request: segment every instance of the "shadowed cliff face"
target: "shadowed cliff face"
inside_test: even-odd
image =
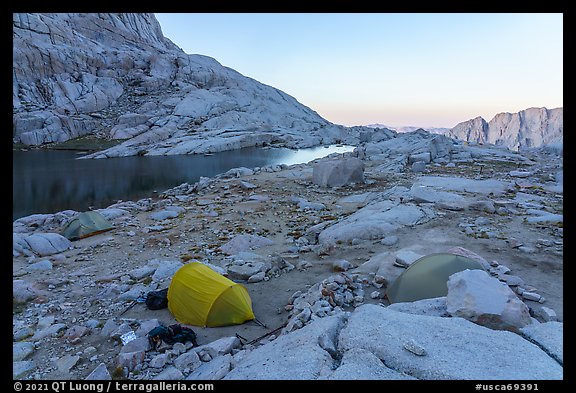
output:
[[[282,144],[288,147],[303,147],[336,142],[353,142],[361,130],[357,128],[353,130],[330,123],[289,95],[244,76],[206,56],[186,54],[163,35],[159,24],[153,14],[13,14],[13,138],[15,143],[38,145],[63,141],[89,134],[108,139],[121,139],[127,142],[96,156],[105,157],[144,154],[183,154],[227,150],[270,143]]]
[[[531,108],[515,113],[500,113],[487,123],[483,118],[479,117],[460,123],[450,130],[448,136],[470,142],[483,143],[489,143],[507,147],[513,150],[535,147],[556,143],[561,143],[563,138],[563,108],[548,109],[544,108]]]

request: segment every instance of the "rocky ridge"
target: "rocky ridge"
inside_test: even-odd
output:
[[[373,124],[367,124],[366,127],[375,128],[375,129],[382,128],[388,129],[397,132],[397,133],[410,132],[416,131],[420,129],[435,134],[445,134],[451,129],[444,127],[429,127],[407,126],[402,126],[396,127],[384,125],[384,124],[375,123]]]
[[[258,82],[220,64],[210,57],[185,53],[164,36],[154,14],[63,14],[15,14],[13,19],[13,142],[33,146],[47,145],[87,136],[122,142],[115,147],[93,154],[90,158],[114,157],[136,155],[159,155],[205,153],[271,144],[289,147],[306,147],[329,143],[357,142],[363,127],[348,128],[330,123],[286,93]]]
[[[158,197],[117,203],[99,211],[115,225],[112,231],[69,243],[58,231],[77,211],[25,216],[13,223],[13,265],[14,285],[13,350],[14,378],[31,379],[389,379],[563,379],[563,228],[563,183],[562,156],[555,149],[545,148],[519,153],[496,147],[463,145],[444,136],[417,131],[358,145],[356,151],[305,164],[233,169],[224,174],[167,190]],[[167,287],[176,269],[194,259],[247,286],[256,316],[267,328],[253,322],[221,328],[196,328],[199,347],[177,343],[152,350],[145,336],[155,325],[177,323],[167,309],[152,311],[140,303],[124,312],[131,302],[147,291]],[[486,272],[482,277],[472,274],[452,275],[446,297],[391,305],[384,296],[386,287],[420,256],[435,252],[455,252],[481,260]],[[350,171],[317,174],[339,165],[323,165],[328,161],[351,164]],[[321,180],[342,174],[342,185],[330,186]],[[356,159],[362,163],[362,177],[346,175],[357,172]],[[125,344],[120,338],[132,332],[137,339]],[[458,303],[464,297],[477,300]]]
[[[507,147],[513,150],[538,147],[545,145],[563,143],[563,108],[548,109],[544,108],[530,108],[514,113],[499,113],[487,123],[483,118],[479,117],[458,124],[447,133],[448,136],[469,142],[480,143],[487,143]]]

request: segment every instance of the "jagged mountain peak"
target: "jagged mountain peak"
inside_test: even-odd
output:
[[[556,143],[562,143],[563,135],[563,107],[548,109],[544,107],[533,107],[514,113],[504,112],[496,114],[488,123],[480,116],[458,124],[447,133],[451,137],[469,142],[482,143],[488,143],[507,147],[513,150],[518,150],[522,148],[529,148]]]

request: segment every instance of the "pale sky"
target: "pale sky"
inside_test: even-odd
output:
[[[348,126],[378,123],[390,126],[451,127],[462,121],[481,116],[488,121],[499,112],[515,112],[532,107],[554,108],[563,106],[563,14],[557,13],[252,13],[215,13],[177,14],[155,13],[165,36],[189,54],[200,54],[212,57],[222,64],[258,81],[284,91],[331,122]]]

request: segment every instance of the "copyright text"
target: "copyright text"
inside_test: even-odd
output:
[[[207,383],[195,383],[173,382],[157,381],[159,382],[126,382],[120,381],[92,382],[63,381],[43,382],[16,381],[13,386],[15,392],[54,392],[58,393],[63,392],[88,392],[107,393],[111,391],[134,392],[144,392],[149,393],[159,391],[214,391],[214,385]]]

